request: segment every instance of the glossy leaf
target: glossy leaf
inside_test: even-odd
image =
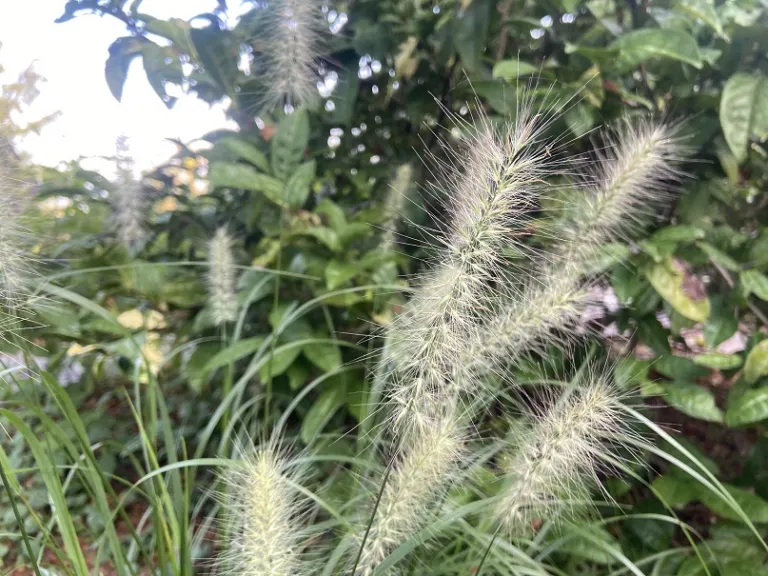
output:
[[[746,160],[748,142],[751,137],[763,139],[768,137],[768,79],[760,74],[738,73],[729,78],[723,90],[720,106],[720,120],[726,140],[732,152],[739,162]]]

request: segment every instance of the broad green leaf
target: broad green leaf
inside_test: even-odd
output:
[[[299,361],[295,361],[288,369],[286,373],[289,381],[289,386],[292,391],[298,390],[306,384],[310,374],[310,368],[305,362]]]
[[[221,350],[208,360],[202,370],[204,375],[212,371],[225,366],[240,359],[253,354],[261,347],[266,337],[260,336],[241,340]]]
[[[310,409],[305,416],[302,423],[300,435],[302,441],[306,444],[310,444],[315,437],[319,434],[337,410],[344,404],[346,393],[346,386],[342,383],[335,380],[328,381],[329,386],[315,401]]]
[[[328,198],[325,198],[320,201],[315,209],[315,213],[325,216],[332,229],[338,233],[346,227],[347,223],[345,212],[341,207]]]
[[[675,9],[705,23],[710,27],[722,38],[726,38],[719,16],[715,8],[715,4],[713,0],[683,0],[674,5]]]
[[[309,196],[311,184],[315,177],[316,164],[314,160],[301,164],[288,179],[285,189],[285,195],[284,200],[287,205],[294,208],[299,208],[303,206]]]
[[[742,488],[725,484],[723,485],[727,491],[741,508],[751,521],[758,523],[764,523],[768,522],[768,502],[756,495]],[[742,518],[725,502],[721,498],[710,491],[704,488],[700,489],[699,499],[711,510],[720,516],[726,519],[738,522],[743,522]]]
[[[171,96],[167,91],[168,84],[181,85],[184,80],[181,62],[173,48],[160,46],[152,42],[144,42],[141,47],[142,61],[148,81],[157,94],[168,108],[172,108],[177,100],[176,96]]]
[[[564,118],[569,129],[575,137],[580,138],[589,132],[597,122],[597,114],[593,106],[585,102],[579,102],[565,112]]]
[[[112,94],[119,103],[122,98],[123,88],[125,83],[130,65],[134,58],[141,54],[142,43],[137,37],[121,37],[114,41],[109,48],[109,56],[105,64],[105,73],[107,84]]]
[[[259,374],[262,381],[267,381],[271,377],[273,378],[282,374],[291,366],[298,356],[301,350],[297,345],[286,344],[275,348],[274,352],[266,352],[272,356],[260,369]]]
[[[333,110],[328,113],[328,123],[332,125],[338,125],[349,126],[354,118],[355,106],[359,90],[359,78],[357,74],[357,65],[353,66],[343,66],[338,73],[337,85],[330,99],[332,103]]]
[[[768,301],[768,277],[755,269],[745,271],[740,274],[740,278],[744,296],[747,297],[751,294],[755,294],[759,298],[764,301]]]
[[[760,74],[736,73],[728,80],[723,90],[720,106],[720,122],[727,142],[734,155],[739,162],[743,162],[747,156],[748,143],[751,137],[762,139],[768,138],[768,79]]]
[[[665,504],[674,508],[680,508],[686,505],[691,501],[697,499],[698,493],[695,480],[671,473],[658,477],[653,481],[652,486],[659,494],[658,496],[663,500]]]
[[[335,231],[330,228],[323,226],[317,226],[297,231],[291,234],[297,236],[311,236],[326,246],[330,250],[335,252],[341,250],[341,244],[338,236]]]
[[[212,188],[227,187],[263,192],[270,200],[280,199],[283,189],[283,184],[277,179],[259,172],[254,168],[245,164],[216,162],[211,165],[209,172],[209,181]]]
[[[332,342],[314,342],[306,345],[302,348],[303,353],[312,363],[327,373],[341,366],[342,362],[341,352],[338,346]],[[327,338],[327,336],[319,335],[318,338]]]
[[[689,64],[697,68],[701,68],[703,64],[701,55],[695,38],[685,31],[677,29],[651,28],[645,28],[629,32],[619,37],[612,46],[620,49],[620,60],[623,65],[630,68],[654,58],[670,58]]]
[[[702,322],[708,318],[710,313],[710,303],[703,289],[697,280],[687,272],[673,259],[667,258],[665,262],[656,265],[646,270],[646,276],[653,287],[678,313],[691,320]]]
[[[650,240],[657,242],[672,242],[677,243],[686,242],[690,242],[704,238],[705,232],[697,227],[686,225],[670,225],[660,229],[651,235]]]
[[[759,378],[768,374],[768,340],[762,340],[753,347],[747,356],[744,367],[744,376],[746,381],[751,384],[758,380]]]
[[[216,354],[220,352],[218,343],[206,342],[198,346],[190,357],[185,366],[188,384],[192,390],[196,393],[200,392],[206,379],[206,375],[211,372],[206,370],[206,365]]]
[[[768,418],[768,388],[760,388],[747,390],[737,396],[733,402],[729,404],[725,417],[726,424],[731,427],[740,426],[757,422],[764,420]]]
[[[619,48],[615,46],[608,48],[586,46],[582,46],[569,43],[565,44],[565,53],[568,54],[576,53],[584,56],[602,68],[613,66],[620,52]]]
[[[604,527],[596,525],[582,525],[577,528],[572,527],[562,545],[559,546],[559,550],[578,557],[584,558],[594,563],[607,565],[616,564],[616,557],[604,548],[611,548],[617,550],[621,548],[617,540]]]
[[[227,150],[233,154],[239,159],[245,160],[263,172],[267,173],[270,169],[266,154],[242,138],[233,136],[228,136],[217,141],[214,148],[222,148]]]
[[[300,109],[283,117],[277,127],[277,131],[272,138],[270,152],[272,169],[274,176],[281,180],[286,181],[295,171],[302,159],[309,142],[310,128],[308,113],[305,109]]]
[[[325,275],[327,287],[329,290],[333,290],[341,286],[356,275],[358,274],[359,270],[356,264],[341,262],[333,260],[327,264],[325,271]]]
[[[451,36],[454,46],[460,57],[463,68],[470,72],[474,72],[479,68],[483,51],[486,44],[490,19],[491,3],[487,0],[474,0],[465,8],[460,8],[456,17],[453,21],[453,30]]]
[[[494,78],[501,78],[505,80],[511,80],[519,77],[537,73],[540,68],[529,63],[517,60],[504,60],[498,62],[494,65],[492,74]]]
[[[184,20],[179,18],[171,18],[164,20],[141,14],[140,18],[146,22],[146,31],[161,36],[174,42],[183,52],[195,56],[195,50],[190,37],[190,24]]]
[[[710,244],[705,242],[697,242],[697,246],[714,262],[731,271],[739,271],[741,267],[738,262],[728,255]]]
[[[706,353],[695,355],[692,359],[695,364],[713,369],[726,370],[734,369],[740,367],[742,363],[742,358],[735,354]]]
[[[723,412],[716,406],[714,397],[710,391],[698,385],[686,382],[676,382],[664,385],[664,400],[669,404],[687,415],[703,420],[714,422],[722,422],[723,418]]]

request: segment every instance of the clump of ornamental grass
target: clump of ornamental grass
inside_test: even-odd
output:
[[[566,335],[589,302],[589,264],[603,243],[630,234],[662,198],[668,180],[676,175],[673,165],[678,150],[672,132],[662,125],[646,121],[627,123],[612,133],[605,149],[596,152],[597,161],[569,202],[568,218],[559,235],[564,240],[545,255],[533,258],[534,271],[521,280],[509,274],[504,254],[518,247],[513,234],[526,224],[528,211],[535,206],[546,176],[558,175],[557,164],[549,159],[549,149],[540,144],[541,118],[521,112],[515,124],[500,132],[485,120],[469,139],[467,148],[456,153],[449,163],[460,168],[448,171],[449,222],[438,260],[387,334],[393,366],[391,395],[397,458],[391,461],[358,553],[356,568],[364,574],[425,523],[427,503],[414,498],[405,520],[399,506],[381,506],[410,489],[419,494],[422,460],[407,457],[426,443],[435,445],[436,420],[447,408],[470,398],[471,410],[482,411],[495,397],[483,390],[483,378],[493,373],[504,375],[508,363]],[[595,456],[610,430],[620,433],[613,391],[600,379],[586,388],[572,392],[550,408],[527,432],[507,471],[514,480],[497,518],[506,528],[556,514],[561,504],[572,505],[576,494],[585,501],[599,468]],[[438,499],[463,465],[453,452],[429,451],[441,461],[430,465]],[[467,425],[456,421],[459,444],[465,443]]]
[[[319,94],[317,88],[319,63],[318,59],[327,25],[319,3],[313,0],[268,0],[264,6],[257,43],[258,63],[263,74],[263,84],[265,88],[264,105],[269,108],[282,104],[292,108],[311,104],[317,100]]]
[[[215,325],[219,325],[236,320],[237,316],[238,306],[236,291],[237,273],[232,247],[233,242],[225,227],[221,227],[216,232],[214,236],[208,243],[208,282],[209,304]]]
[[[508,453],[503,469],[507,484],[494,511],[495,519],[506,532],[516,537],[530,532],[537,522],[544,520],[561,520],[588,509],[591,502],[590,495],[596,488],[607,494],[601,483],[601,475],[614,469],[621,458],[620,451],[636,442],[637,438],[619,405],[623,399],[619,390],[611,383],[607,374],[595,373],[588,376],[585,385],[573,384],[559,395],[529,410],[526,426],[514,428],[512,438],[513,449]]]
[[[484,116],[476,127],[454,118],[466,135],[459,150],[449,149],[449,161],[439,164],[443,176],[436,185],[450,200],[448,224],[440,238],[440,256],[388,333],[389,358],[393,365],[389,404],[394,425],[395,456],[390,462],[368,524],[360,540],[352,572],[368,574],[405,539],[416,533],[429,520],[431,508],[441,499],[462,467],[460,455],[468,437],[468,424],[459,416],[463,411],[458,390],[470,390],[472,374],[456,363],[458,351],[477,327],[478,312],[488,300],[491,283],[505,278],[503,252],[519,246],[513,232],[526,222],[546,170],[544,163],[549,154],[539,139],[546,126],[545,116],[534,114],[528,106],[522,106],[515,123],[496,126]]]
[[[300,576],[314,574],[313,565],[304,552],[309,534],[306,527],[307,514],[311,511],[311,503],[302,492],[303,471],[289,455],[275,443],[271,441],[260,447],[238,446],[239,459],[219,474],[226,489],[219,496],[225,515],[220,533],[224,550],[217,563],[217,573],[235,576]]]
[[[117,240],[132,254],[138,253],[147,241],[148,235],[145,225],[149,203],[146,191],[141,181],[136,179],[134,172],[134,161],[130,154],[128,139],[121,135],[116,141],[116,150],[115,161],[117,172],[117,179],[111,195],[112,215],[112,227],[116,235]]]

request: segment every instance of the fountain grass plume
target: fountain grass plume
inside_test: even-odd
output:
[[[112,194],[113,225],[118,241],[132,253],[135,253],[142,248],[146,241],[148,236],[145,226],[146,213],[148,206],[148,201],[142,183],[136,181],[131,177],[127,176],[120,179]]]
[[[590,265],[604,243],[631,237],[670,194],[671,186],[681,175],[675,165],[683,153],[673,127],[647,119],[626,119],[607,134],[605,147],[595,150],[596,162],[588,166],[581,185],[568,199],[564,218],[560,219],[555,228],[556,243],[549,254],[538,261],[539,272],[526,282],[522,290],[516,287],[507,297],[499,300],[483,328],[476,331],[463,362],[479,373],[500,372],[506,363],[549,343],[569,340],[576,324],[591,301],[587,284]]]
[[[484,116],[474,126],[455,116],[453,122],[465,135],[459,149],[448,147],[448,160],[433,159],[439,175],[433,187],[437,193],[449,199],[447,224],[444,231],[436,236],[440,246],[437,262],[426,275],[402,313],[394,320],[388,334],[394,368],[391,398],[397,428],[419,427],[431,421],[431,415],[424,410],[439,402],[442,396],[455,394],[460,380],[463,390],[471,393],[473,386],[471,374],[464,373],[456,362],[466,348],[469,334],[477,328],[478,314],[492,299],[492,285],[504,282],[506,277],[503,253],[521,247],[514,232],[525,226],[544,177],[553,167],[547,165],[548,151],[541,143],[541,134],[547,126],[547,116],[532,113],[529,103],[521,106],[515,122],[497,126]]]
[[[592,372],[584,385],[572,384],[558,397],[540,407],[529,412],[527,426],[515,428],[513,438],[515,448],[505,461],[504,470],[508,482],[494,515],[503,529],[511,534],[519,535],[530,532],[536,521],[561,519],[589,509],[591,492],[596,487],[601,488],[601,474],[614,469],[621,449],[638,441],[621,408],[622,394],[611,382],[607,374]]]
[[[390,185],[390,189],[383,207],[384,217],[383,227],[384,231],[382,235],[381,244],[381,250],[388,250],[395,246],[398,226],[402,217],[402,212],[407,201],[409,190],[412,185],[413,175],[413,169],[410,164],[403,164],[398,167]]]
[[[313,565],[304,551],[309,535],[306,526],[307,515],[311,510],[311,503],[300,489],[303,478],[302,470],[275,441],[256,447],[238,445],[238,465],[224,469],[219,476],[226,489],[219,496],[224,513],[224,529],[221,534],[226,549],[217,561],[217,573],[240,576],[301,576],[314,574]]]
[[[319,79],[319,56],[327,29],[327,24],[319,2],[312,0],[268,0],[264,9],[264,15],[257,40],[265,91],[265,105],[271,108],[282,103],[295,107],[310,104],[318,99],[317,83]]]
[[[17,158],[8,139],[0,135],[0,208],[3,214],[3,221],[0,227],[0,302],[10,316],[7,320],[11,320],[17,311],[26,304],[26,291],[33,276],[35,259],[32,253],[31,246],[35,238],[29,229],[26,213],[29,206],[28,187],[20,175]],[[3,326],[16,325],[15,321],[3,321]]]
[[[381,494],[377,510],[364,543],[357,563],[355,571],[355,576],[371,576],[378,565],[400,544],[417,533],[434,516],[435,510],[455,481],[461,468],[459,464],[466,452],[466,436],[462,419],[458,414],[446,410],[444,405],[440,414],[434,417],[430,424],[405,442]]]
[[[208,261],[209,265],[208,272],[209,303],[215,324],[219,325],[236,320],[238,308],[236,291],[237,273],[232,247],[232,240],[225,227],[221,227],[216,232],[213,238],[208,243]]]

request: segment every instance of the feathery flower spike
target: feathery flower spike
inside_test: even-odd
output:
[[[263,36],[260,40],[264,72],[264,84],[266,88],[266,105],[273,107],[282,102],[295,108],[301,105],[308,104],[317,99],[318,63],[318,54],[321,46],[326,25],[319,3],[312,0],[269,0],[261,32]]]
[[[300,472],[287,456],[271,443],[266,446],[248,450],[240,448],[242,466],[222,472],[221,477],[228,489],[221,497],[226,519],[226,551],[220,559],[220,573],[241,576],[302,576],[310,574],[309,564],[302,555],[302,550],[307,538],[304,520],[310,504],[297,488],[301,480]]]
[[[217,230],[213,238],[209,242],[209,268],[208,272],[209,294],[209,304],[212,310],[215,324],[219,325],[236,320],[238,306],[236,292],[237,273],[232,248],[232,240],[224,226]]]
[[[598,375],[583,387],[571,389],[538,414],[531,414],[531,425],[520,431],[515,443],[517,448],[504,467],[509,483],[495,514],[502,527],[514,535],[530,529],[536,519],[554,519],[564,514],[572,513],[589,501],[590,490],[595,486],[600,486],[599,471],[611,468],[610,458],[622,444],[622,440],[633,437],[618,405],[620,398],[616,389],[602,376]]]
[[[602,244],[630,235],[645,221],[654,208],[669,195],[669,184],[679,177],[675,164],[681,153],[672,128],[648,120],[636,121],[626,120],[607,137],[607,147],[595,152],[599,159],[585,179],[587,189],[571,198],[566,222],[557,231],[563,243],[555,247],[548,260],[541,263],[541,272],[528,282],[527,286],[503,301],[481,330],[477,330],[463,362],[479,373],[497,370],[504,363],[534,349],[558,331],[566,337],[590,302],[589,292],[584,285],[589,263]]]

